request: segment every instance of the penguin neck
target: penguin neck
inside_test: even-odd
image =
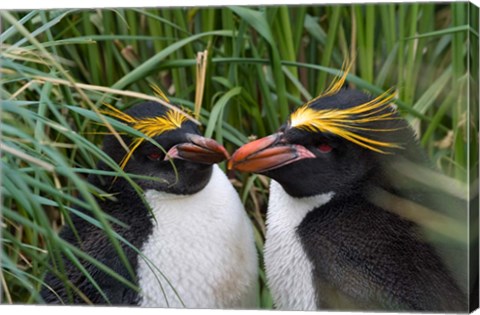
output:
[[[287,219],[289,225],[293,225],[297,226],[309,212],[324,205],[330,201],[335,195],[333,191],[316,195],[305,197],[295,197],[290,195],[279,183],[272,179],[270,186],[269,215],[275,217],[277,213],[282,212],[282,218]]]
[[[299,198],[289,195],[278,182],[272,180],[270,186],[270,195],[267,216],[267,231],[264,255],[267,274],[267,281],[270,287],[276,308],[287,310],[317,310],[316,290],[313,284],[312,271],[314,267],[306,254],[297,232],[298,228],[308,213],[315,209],[321,211],[321,207],[330,202],[336,193],[330,192],[312,196]],[[284,266],[295,266],[286,275]]]

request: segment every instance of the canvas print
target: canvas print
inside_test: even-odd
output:
[[[479,8],[468,2],[416,3],[273,5],[246,6],[66,9],[0,11],[1,175],[1,304],[104,305],[166,308],[467,313],[478,308],[478,77],[479,61],[478,48]]]

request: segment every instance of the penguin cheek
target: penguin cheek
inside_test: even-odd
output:
[[[321,158],[317,158],[315,159],[306,159],[300,160],[277,169],[267,171],[263,174],[278,182],[289,195],[300,198],[326,193],[332,191],[332,187],[336,187],[337,179],[333,171],[332,167]]]
[[[160,183],[162,187],[158,186],[157,189],[176,194],[191,194],[197,192],[206,186],[206,185],[210,179],[212,171],[212,165],[202,164],[189,161],[177,159],[172,159],[167,161],[162,161],[157,170],[159,176],[166,179],[165,183]]]

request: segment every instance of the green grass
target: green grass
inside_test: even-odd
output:
[[[478,169],[478,111],[468,111],[468,87],[478,87],[478,55],[470,57],[467,40],[478,43],[478,35],[471,26],[478,22],[478,14],[467,3],[439,4],[384,4],[375,5],[283,6],[168,9],[118,9],[0,12],[2,31],[0,38],[2,134],[2,246],[0,283],[3,303],[35,303],[40,301],[37,293],[48,265],[47,256],[56,248],[62,249],[73,261],[90,258],[58,238],[56,232],[61,224],[69,224],[76,207],[82,206],[92,210],[92,216],[84,219],[105,228],[117,248],[122,241],[109,227],[112,222],[97,206],[93,197],[98,192],[84,181],[87,173],[94,173],[97,160],[113,163],[98,147],[102,137],[96,111],[104,101],[123,109],[139,101],[139,97],[153,96],[152,84],[158,85],[166,92],[173,103],[193,111],[196,91],[196,53],[208,50],[208,60],[200,119],[205,134],[219,141],[231,152],[253,137],[261,137],[276,131],[293,109],[321,92],[341,67],[345,57],[355,55],[355,64],[347,80],[350,85],[376,95],[394,86],[398,95],[398,107],[417,132],[420,141],[432,160],[447,177],[466,183],[470,172]],[[260,176],[234,173],[234,182],[256,228],[256,239],[259,250],[263,247],[264,222],[268,182]],[[263,308],[271,308],[271,300],[260,265],[261,275],[261,300]]]

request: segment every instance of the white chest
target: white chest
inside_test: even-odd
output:
[[[237,195],[224,173],[215,165],[210,183],[201,191],[191,196],[182,196],[153,191],[147,191],[144,196],[151,206],[156,218],[152,234],[142,248],[142,253],[149,261],[140,257],[137,272],[139,276],[139,284],[143,294],[140,305],[154,307],[221,308],[253,307],[257,274],[257,257],[251,224]]]
[[[333,197],[333,192],[306,198],[293,198],[284,191],[280,184],[272,180],[270,187],[270,193],[267,217],[266,241],[264,251],[264,256],[267,279],[275,305],[278,309],[289,310],[316,310],[315,291],[312,281],[312,266],[303,249],[297,233],[296,229],[308,212],[319,206],[328,202]]]

